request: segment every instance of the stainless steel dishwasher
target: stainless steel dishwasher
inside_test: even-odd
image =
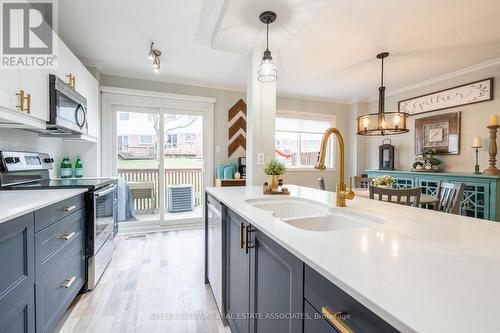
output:
[[[223,243],[223,217],[225,214],[225,206],[209,195],[206,195],[206,202],[207,207],[206,230],[206,282],[210,284],[217,305],[220,312],[224,314],[223,293],[223,261],[222,257]]]

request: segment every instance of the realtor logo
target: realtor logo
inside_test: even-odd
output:
[[[53,67],[54,61],[57,57],[54,55],[53,44],[54,37],[53,26],[53,3],[50,2],[2,1],[2,63],[2,67],[25,67],[44,68]]]

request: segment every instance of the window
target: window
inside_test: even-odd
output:
[[[125,112],[119,112],[119,120],[128,121],[129,119],[129,113]]]
[[[139,139],[139,143],[145,145],[149,145],[153,144],[153,136],[151,135],[140,135]]]
[[[118,144],[121,145],[128,145],[129,143],[129,137],[125,135],[118,135]]]
[[[185,133],[184,136],[184,141],[187,142],[197,142],[197,137],[195,133]]]
[[[166,137],[166,147],[169,148],[177,148],[177,134],[167,134]]]
[[[277,160],[292,168],[297,167],[312,168],[316,163],[319,154],[322,136],[326,129],[334,125],[331,120],[318,118],[318,119],[307,118],[279,116],[276,120],[275,147],[275,156]],[[329,143],[326,159],[326,165],[329,169],[333,167],[333,144]]]

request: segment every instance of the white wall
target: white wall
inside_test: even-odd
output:
[[[9,150],[30,151],[47,153],[55,160],[54,165],[54,169],[51,173],[51,178],[59,177],[59,167],[64,156],[68,155],[71,159],[73,166],[77,156],[81,157],[84,164],[84,176],[96,176],[97,166],[94,167],[95,160],[90,158],[87,154],[95,148],[96,144],[85,143],[70,141],[64,141],[59,138],[40,137],[37,133],[22,130],[1,128],[0,131],[0,150]]]
[[[215,144],[214,165],[225,163],[229,161],[236,161],[238,156],[244,156],[244,152],[239,150],[229,158],[227,157],[228,135],[228,111],[240,98],[246,101],[246,93],[201,87],[122,77],[101,74],[100,79],[101,86],[105,86],[183,94],[216,98],[214,121],[214,140]],[[285,110],[329,114],[336,117],[337,125],[343,133],[349,133],[351,124],[350,120],[349,106],[345,104],[328,103],[301,99],[282,97],[278,97],[277,102],[277,109]],[[317,178],[322,174],[318,171],[312,170],[313,171],[289,172],[284,175],[286,183],[317,187]],[[324,172],[326,184],[329,189],[334,189],[336,182],[336,172]],[[351,139],[346,136],[346,147],[352,146]],[[351,160],[348,147],[348,156],[349,165],[347,169],[351,169]],[[348,175],[352,174],[348,171]]]
[[[395,147],[395,168],[399,170],[409,170],[414,162],[414,120],[418,118],[452,112],[461,111],[461,142],[459,155],[441,155],[440,157],[444,162],[445,170],[451,172],[474,172],[474,154],[471,148],[473,136],[481,136],[483,140],[483,148],[480,152],[479,158],[481,171],[487,167],[488,131],[487,127],[489,114],[500,113],[500,77],[500,65],[495,65],[431,84],[386,98],[386,111],[396,111],[398,101],[417,96],[491,77],[495,78],[494,100],[486,102],[458,107],[411,117],[409,123],[410,133],[388,137]],[[378,146],[382,144],[383,137],[358,137],[358,164],[357,171],[359,175],[366,169],[378,169]],[[369,103],[359,103],[361,107],[359,114],[366,112],[377,112],[377,100]]]

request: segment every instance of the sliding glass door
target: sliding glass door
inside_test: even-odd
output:
[[[172,225],[202,222],[203,190],[205,181],[203,173],[207,153],[205,135],[206,116],[203,112],[144,108],[116,107],[116,137],[117,147],[116,162],[118,174],[123,180],[125,189],[122,198],[122,207],[119,219],[123,226],[131,226],[135,228]]]
[[[165,204],[166,208],[165,221],[189,220],[194,221],[202,217],[203,195],[203,167],[204,161],[203,136],[203,116],[191,113],[181,113],[177,111],[176,113],[167,112],[164,116],[165,122],[164,132],[165,144],[165,179],[166,189]]]
[[[150,221],[159,221],[160,213],[159,198],[161,191],[160,172],[161,168],[160,163],[160,131],[159,127],[160,113],[146,109],[141,112],[117,111],[117,161],[118,175],[125,181],[126,187],[120,207],[126,208],[119,211],[119,221],[135,221],[139,222]]]

